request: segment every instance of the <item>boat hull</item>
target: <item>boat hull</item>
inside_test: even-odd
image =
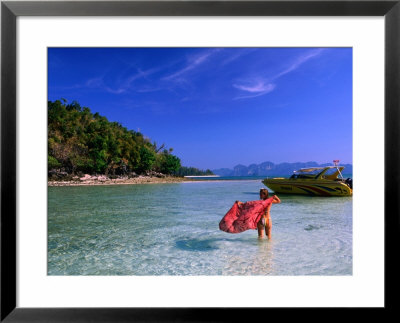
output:
[[[311,180],[285,179],[281,179],[267,179],[263,180],[264,185],[266,186],[276,193],[295,194],[303,195],[320,196],[352,196],[352,189],[346,184],[342,182],[338,181]]]

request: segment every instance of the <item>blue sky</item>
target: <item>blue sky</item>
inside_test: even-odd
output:
[[[238,164],[246,165],[268,161],[276,163],[315,161],[323,164],[339,158],[342,163],[352,163],[352,48],[48,48],[48,100],[65,99],[69,102],[74,100],[113,121],[117,121],[129,129],[139,131],[160,145],[164,143],[181,159],[182,165],[203,169],[230,168]]]

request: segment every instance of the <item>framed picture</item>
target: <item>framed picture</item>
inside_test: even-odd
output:
[[[394,239],[398,235],[399,107],[399,1],[141,1],[45,2],[3,1],[1,8],[2,37],[1,144],[1,320],[6,322],[29,321],[79,322],[90,321],[234,321],[238,310],[263,316],[272,308],[348,307],[394,309],[394,300],[389,291],[398,282],[392,255],[399,253]],[[354,181],[354,195],[337,203],[331,198],[325,223],[303,222],[291,232],[282,218],[276,224],[287,236],[277,233],[277,241],[291,240],[285,248],[293,247],[290,264],[281,262],[282,244],[270,251],[272,244],[247,242],[241,246],[249,258],[253,249],[272,255],[280,270],[273,263],[269,268],[259,256],[260,265],[241,254],[231,257],[225,252],[207,253],[203,250],[228,249],[242,240],[218,239],[204,231],[188,230],[186,235],[155,231],[161,240],[148,249],[164,261],[160,268],[144,253],[134,260],[118,256],[119,267],[94,253],[79,267],[71,260],[81,238],[96,248],[120,248],[127,254],[126,245],[111,243],[109,237],[134,235],[136,231],[113,230],[110,219],[97,234],[82,226],[74,240],[56,229],[66,225],[66,209],[73,213],[73,200],[67,190],[49,187],[61,183],[58,178],[71,173],[70,183],[137,181],[146,173],[164,178],[166,173],[178,171],[172,151],[143,137],[140,129],[126,131],[125,136],[132,136],[144,145],[138,150],[142,163],[134,164],[125,156],[106,159],[104,151],[82,141],[87,134],[71,139],[75,159],[63,159],[65,149],[57,142],[61,130],[51,124],[52,116],[60,122],[60,115],[48,115],[48,111],[75,111],[124,134],[125,129],[73,101],[81,88],[97,97],[99,91],[121,97],[139,77],[141,86],[134,100],[117,101],[120,106],[144,105],[154,114],[142,114],[143,121],[153,118],[161,130],[163,121],[171,124],[176,117],[186,124],[182,110],[173,117],[159,103],[167,99],[159,93],[167,90],[179,99],[169,102],[182,108],[204,104],[204,97],[229,93],[231,108],[248,107],[248,113],[260,113],[254,101],[274,92],[286,80],[288,90],[274,100],[275,109],[298,105],[300,100],[284,100],[289,97],[317,97],[317,89],[326,92],[323,123],[317,107],[307,113],[316,115],[312,127],[327,145],[340,138],[354,167],[350,178],[338,180],[351,196]],[[109,192],[84,203],[93,211],[102,203],[113,203],[113,210],[120,210],[120,221],[129,207],[120,197],[135,194],[120,189],[111,200]],[[315,173],[326,180],[342,174],[335,160],[334,172],[310,164],[292,179],[302,179]],[[181,76],[194,70],[205,62],[210,70],[197,75],[197,82],[213,84],[206,88],[198,86],[196,100],[187,96],[194,85]],[[292,73],[313,62],[317,73],[302,72],[318,86],[308,90]],[[116,69],[110,57],[118,56],[123,61],[127,51],[143,64]],[[296,193],[328,195],[337,188],[304,186]],[[254,183],[240,183],[242,193],[237,199],[253,199]],[[242,71],[262,71],[261,58],[269,57],[269,78]],[[337,208],[347,209],[344,232],[333,217]],[[194,143],[194,124],[174,135]],[[177,196],[178,192],[162,191],[182,209],[191,205]],[[91,68],[95,75],[107,63],[111,68],[107,75],[79,78]],[[215,126],[234,136],[234,120],[230,119]],[[267,136],[274,141],[288,141],[288,137],[276,130]],[[219,176],[229,174],[217,169],[218,148],[211,155],[215,157],[212,171]],[[172,234],[177,255],[162,245]],[[246,146],[246,130],[234,140],[241,146]],[[209,106],[209,111],[195,117],[215,116],[216,106]],[[279,195],[279,188],[267,181],[262,182]],[[96,99],[99,106],[111,98],[104,95]],[[264,178],[274,164],[259,173],[251,173]],[[302,112],[294,109],[289,112],[279,112],[283,117]],[[220,184],[219,197],[231,189]],[[339,261],[329,267],[323,257]],[[335,124],[328,137],[322,129]],[[224,209],[229,203],[220,198],[219,208]],[[297,156],[306,157],[304,143]],[[218,258],[223,258],[227,263],[218,268]],[[181,229],[191,226],[180,218]],[[210,191],[206,188],[202,192],[204,202]],[[309,250],[309,257],[294,251]],[[158,217],[158,223],[164,227],[169,224]],[[179,148],[184,146],[184,140],[175,140]],[[241,117],[243,121],[255,123],[255,119]],[[101,130],[93,141],[102,141]],[[336,76],[336,88],[328,82]],[[126,111],[120,115],[121,123],[128,115]],[[291,200],[293,205],[300,205],[303,200]],[[85,155],[81,151],[90,146],[92,150]],[[55,182],[47,182],[47,176],[54,176]],[[145,243],[130,238],[127,243]],[[319,151],[328,150],[320,141]],[[110,116],[111,109],[100,110]],[[301,270],[296,269],[295,262],[301,263]],[[332,63],[339,56],[341,64]],[[92,173],[102,173],[93,180]],[[104,225],[94,220],[95,227]],[[127,225],[140,225],[128,220]],[[324,68],[321,56],[329,68]],[[212,121],[208,129],[212,134]]]

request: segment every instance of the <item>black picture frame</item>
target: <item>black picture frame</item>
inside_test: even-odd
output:
[[[400,285],[395,261],[399,254],[397,239],[399,232],[399,150],[400,69],[400,0],[390,1],[333,1],[325,0],[303,1],[263,1],[86,1],[61,2],[53,1],[2,1],[1,6],[1,283],[1,322],[159,322],[224,321],[231,322],[239,320],[243,314],[252,318],[262,319],[275,311],[284,319],[285,315],[283,309],[203,308],[35,308],[17,308],[16,303],[17,298],[16,263],[16,214],[17,206],[16,165],[17,161],[16,148],[16,20],[18,16],[382,16],[385,20],[385,181],[385,201],[385,306],[367,314],[371,320],[396,309],[396,296],[393,292]],[[338,318],[342,319],[342,315],[326,308],[331,319]]]

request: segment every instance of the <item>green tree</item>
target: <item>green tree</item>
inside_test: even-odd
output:
[[[61,164],[57,159],[52,156],[48,155],[48,166],[49,170],[52,169],[58,168],[61,167]]]
[[[155,152],[148,147],[146,146],[142,146],[139,151],[140,157],[140,162],[138,168],[139,172],[143,173],[144,172],[151,170],[156,160]]]
[[[168,174],[173,174],[177,173],[181,166],[181,162],[179,158],[176,156],[171,154],[166,150],[164,150],[160,155],[159,164],[160,162],[159,166],[161,173]]]

